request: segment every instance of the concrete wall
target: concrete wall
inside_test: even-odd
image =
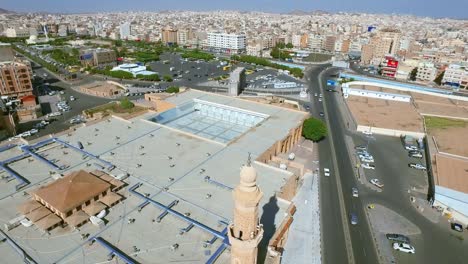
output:
[[[357,131],[360,132],[367,132],[371,131],[374,134],[386,135],[388,136],[399,137],[403,135],[408,135],[412,136],[416,138],[424,138],[425,134],[421,132],[417,132],[407,131],[398,130],[382,128],[372,127],[360,125],[357,126]]]
[[[405,102],[409,103],[411,100],[411,96],[405,95],[388,93],[380,92],[369,90],[358,89],[354,89],[347,87],[346,86],[346,82],[343,86],[343,94],[346,99],[349,95],[350,95],[366,97],[379,99],[386,100]]]

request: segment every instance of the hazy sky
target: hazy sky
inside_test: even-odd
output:
[[[22,12],[32,11],[63,12],[73,13],[74,12],[131,11],[188,10],[196,10],[194,11],[229,9],[230,10],[250,10],[272,12],[286,12],[294,10],[298,10],[309,11],[313,10],[338,11],[352,11],[374,13],[389,13],[412,14],[421,16],[444,17],[468,18],[468,0],[377,0],[216,0],[121,0],[0,0],[0,8]]]

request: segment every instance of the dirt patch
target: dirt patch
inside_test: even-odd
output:
[[[453,154],[463,156],[468,156],[468,126],[466,127],[454,127],[431,129],[428,131],[429,135],[435,137],[439,151]]]

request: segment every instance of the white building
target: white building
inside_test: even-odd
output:
[[[27,28],[15,27],[17,28],[7,28],[5,31],[5,36],[11,38],[25,38],[30,37],[30,30]]]
[[[310,35],[308,41],[309,48],[313,50],[322,50],[322,48],[324,40],[324,36],[320,35]]]
[[[126,22],[120,25],[120,38],[123,39],[129,39],[131,35],[131,26],[129,22]]]
[[[463,80],[467,79],[468,74],[468,70],[464,67],[460,65],[456,64],[450,64],[448,68],[445,71],[444,78],[443,76],[442,84],[452,86],[459,87]]]
[[[302,36],[300,35],[293,35],[292,38],[292,45],[296,48],[300,48],[301,46],[301,40]]]
[[[246,50],[247,55],[261,57],[262,55],[262,51],[263,49],[261,44],[259,43],[254,43],[247,45]]]
[[[140,75],[149,75],[156,74],[156,72],[148,71],[146,70],[146,66],[135,64],[122,64],[112,68],[111,72],[112,71],[123,71],[131,73],[135,76]]]
[[[433,81],[437,76],[437,69],[434,65],[433,63],[427,62],[420,62],[418,66],[418,68],[416,78],[417,80],[426,81]]]
[[[218,33],[212,32],[208,33],[207,44],[207,49],[214,51],[228,53],[240,53],[246,50],[246,36],[242,34],[234,34]]]

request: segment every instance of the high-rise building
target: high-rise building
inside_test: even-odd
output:
[[[244,52],[246,48],[246,36],[242,34],[231,34],[211,32],[212,33],[208,33],[207,44],[207,48],[213,51],[227,53],[235,53],[233,54]]]
[[[325,51],[334,52],[335,50],[336,37],[334,36],[326,36],[323,42],[323,48]]]
[[[0,94],[3,95],[17,97],[21,97],[25,96],[32,95],[33,88],[31,79],[32,73],[31,66],[26,63],[11,61],[7,61],[3,62],[0,62]]]
[[[177,35],[178,31],[177,30],[169,27],[167,27],[162,30],[162,42],[165,44],[175,44],[177,43],[178,33]]]
[[[131,35],[131,24],[128,22],[126,22],[120,25],[120,39],[129,39],[129,38]]]
[[[178,45],[185,46],[183,45],[188,45],[190,40],[192,39],[194,34],[193,33],[191,29],[178,29],[177,32],[177,37],[176,41]]]
[[[233,223],[229,225],[228,237],[231,245],[231,263],[236,264],[253,264],[257,263],[258,253],[258,246],[263,236],[263,229],[259,222],[258,211],[259,202],[263,195],[256,183],[257,176],[256,171],[251,164],[250,155],[246,165],[242,167],[240,174],[240,184],[233,190],[234,204],[234,216]]]

